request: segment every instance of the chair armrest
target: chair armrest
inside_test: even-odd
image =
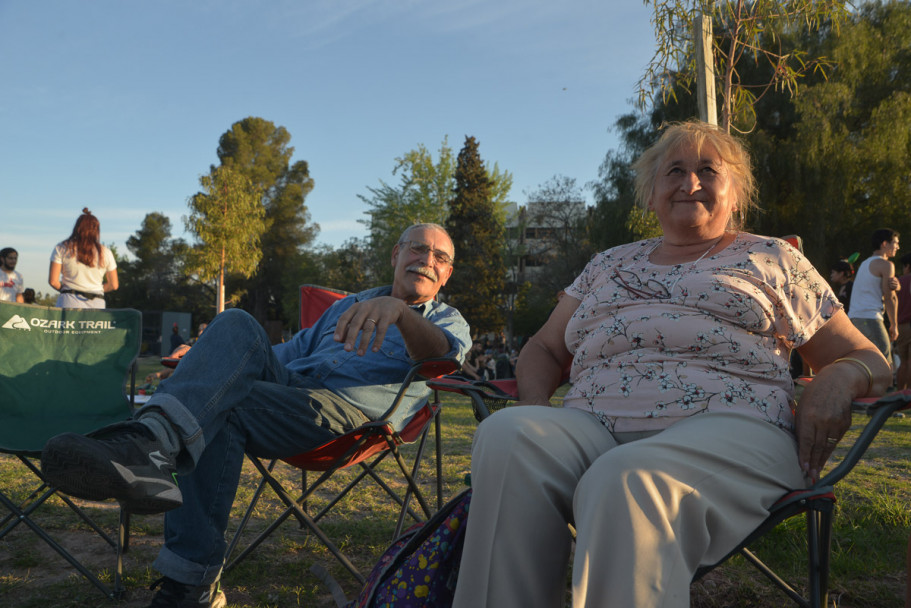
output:
[[[870,418],[858,437],[841,462],[828,473],[816,482],[812,487],[827,486],[833,486],[851,471],[860,459],[888,419],[897,411],[911,408],[911,389],[894,392],[880,398],[866,398],[854,400],[853,410],[869,413]]]
[[[439,358],[429,358],[418,361],[410,368],[405,377],[392,404],[379,420],[387,420],[393,416],[401,403],[406,392],[414,381],[427,381],[432,378],[452,373],[460,368],[460,364],[457,359],[450,357],[441,357]]]
[[[516,401],[518,397],[517,381],[513,379],[494,380],[490,381],[480,380],[467,380],[459,377],[446,376],[428,381],[428,386],[433,389],[459,393],[470,397],[476,419],[481,422],[493,412],[504,407],[511,401]]]

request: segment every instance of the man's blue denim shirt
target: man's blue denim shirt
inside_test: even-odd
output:
[[[371,420],[379,419],[390,406],[407,372],[415,362],[408,355],[403,338],[396,325],[389,326],[380,351],[374,352],[369,348],[363,356],[358,356],[355,351],[345,352],[343,343],[336,342],[333,337],[339,317],[356,302],[391,294],[391,285],[363,291],[335,302],[312,327],[300,331],[288,342],[273,346],[273,350],[281,363],[290,370],[314,379],[358,408]],[[461,363],[472,345],[468,324],[456,309],[442,303],[431,301],[415,309],[444,332],[451,347],[446,356],[456,357]],[[425,383],[413,383],[397,413],[391,421],[396,430],[418,410],[430,392]]]

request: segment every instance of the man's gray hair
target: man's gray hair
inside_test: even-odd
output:
[[[433,230],[437,230],[446,235],[453,247],[453,260],[454,258],[454,244],[450,235],[444,226],[434,223],[426,222],[428,223],[420,223],[412,225],[405,229],[399,238],[398,243],[402,243],[410,239],[407,238],[411,231],[419,229]]]

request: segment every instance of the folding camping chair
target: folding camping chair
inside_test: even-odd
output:
[[[911,388],[890,394],[878,399],[866,398],[855,401],[853,409],[869,414],[869,419],[843,459],[830,471],[808,488],[789,491],[771,507],[767,519],[726,556],[717,563],[701,567],[694,576],[694,582],[735,555],[739,554],[766,576],[799,607],[824,608],[827,604],[830,544],[834,512],[836,504],[835,485],[855,467],[885,423],[897,411],[911,409]],[[808,549],[807,562],[807,592],[805,597],[780,577],[749,549],[750,545],[785,520],[801,514],[806,516]],[[480,421],[518,398],[515,380],[469,381],[456,377],[444,377],[428,381],[429,388],[463,394],[470,398],[475,415]]]
[[[37,479],[39,485],[23,499],[16,498],[23,493],[10,487],[0,488],[0,502],[9,513],[0,523],[0,540],[22,522],[109,598],[118,598],[122,593],[122,553],[127,550],[129,515],[121,508],[116,539],[112,538],[77,504],[48,485],[37,463],[46,440],[62,432],[87,433],[106,425],[128,419],[132,412],[132,403],[125,393],[125,380],[129,375],[131,396],[135,385],[135,361],[139,353],[141,334],[141,313],[130,309],[64,309],[0,302],[0,418],[0,453],[15,455]],[[109,587],[54,539],[36,518],[36,510],[55,495],[114,549],[116,561],[113,587]]]
[[[407,515],[417,520],[431,516],[431,510],[418,484],[418,476],[428,433],[433,421],[436,434],[436,474],[437,508],[442,505],[441,443],[439,405],[427,402],[406,424],[402,431],[396,432],[389,423],[411,383],[451,373],[458,368],[457,360],[445,358],[420,361],[410,369],[391,405],[380,420],[369,422],[317,448],[280,461],[301,471],[301,485],[296,499],[274,474],[275,459],[266,465],[261,459],[247,455],[262,478],[227,550],[228,560],[225,571],[229,571],[247,556],[292,515],[297,519],[301,528],[306,527],[322,542],[342,565],[362,584],[366,581],[363,576],[318,524],[327,513],[366,478],[372,479],[398,506],[400,512],[393,537],[399,536]],[[231,558],[266,486],[270,487],[285,506],[283,513],[266,529],[258,535],[235,557]],[[345,297],[346,293],[307,284],[301,288],[301,327],[309,327],[335,299]],[[337,472],[356,465],[360,467],[357,475],[316,514],[307,511],[307,501]],[[401,496],[381,477],[378,465],[391,455],[407,487]],[[417,443],[413,460],[407,463],[398,446]],[[314,482],[307,484],[307,471],[322,472]],[[410,507],[413,497],[424,514],[419,514]]]

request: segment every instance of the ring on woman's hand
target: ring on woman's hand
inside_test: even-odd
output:
[[[366,321],[372,322],[375,325],[377,325],[377,321],[371,318],[367,318]]]

